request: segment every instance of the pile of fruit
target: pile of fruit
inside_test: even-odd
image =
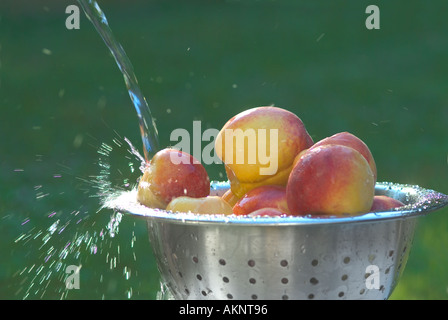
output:
[[[223,162],[231,188],[221,197],[210,195],[210,179],[203,165],[190,154],[170,148],[164,149],[155,154],[147,165],[138,185],[137,200],[145,206],[176,212],[190,212],[200,214],[212,214],[262,216],[281,216],[285,215],[302,216],[339,216],[364,214],[370,212],[383,211],[402,206],[401,201],[385,196],[375,195],[377,171],[372,153],[363,141],[351,133],[341,132],[314,143],[300,118],[292,112],[276,107],[259,107],[244,111],[230,119],[222,128],[215,140],[215,149],[218,156]],[[227,132],[238,132],[254,132],[258,144],[254,146],[248,143],[240,144],[228,139]],[[261,140],[264,144],[265,151],[269,151],[269,158],[275,161],[274,172],[269,172],[265,157],[256,150]],[[246,161],[238,161],[239,155],[244,155]],[[269,131],[276,133],[269,137]]]

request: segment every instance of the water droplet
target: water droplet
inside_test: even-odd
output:
[[[52,55],[52,51],[51,50],[47,48],[43,48],[42,51],[43,54],[48,55]]]

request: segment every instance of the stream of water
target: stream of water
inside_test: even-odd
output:
[[[54,209],[45,217],[48,228],[30,228],[19,235],[15,240],[19,252],[24,247],[32,262],[16,272],[13,276],[21,279],[16,295],[24,299],[47,298],[45,297],[65,299],[76,296],[77,290],[76,274],[68,271],[75,269],[84,278],[83,283],[90,282],[88,288],[95,288],[95,293],[83,291],[80,297],[108,298],[108,293],[120,290],[116,288],[120,273],[128,280],[137,273],[134,266],[137,259],[135,244],[137,240],[135,221],[130,221],[131,238],[116,239],[124,214],[103,208],[102,204],[105,198],[132,188],[144,165],[159,150],[157,129],[147,102],[141,91],[131,63],[122,46],[115,38],[104,13],[96,2],[91,0],[77,0],[112,54],[123,76],[129,95],[137,113],[139,127],[143,145],[143,157],[127,138],[116,136],[111,141],[98,144],[97,174],[86,177],[76,176],[82,182],[88,199],[79,207],[69,211]],[[147,289],[149,285],[137,280],[137,288],[129,283],[123,291],[123,298],[131,298],[136,294],[142,294],[148,297]],[[105,267],[94,276],[91,272],[82,270],[85,262]],[[31,225],[33,219],[29,218],[21,223],[24,228]],[[117,159],[121,162],[118,168],[111,163]],[[122,167],[126,167],[130,170],[126,173]],[[118,180],[112,175],[119,173]],[[158,283],[158,275],[153,277]]]
[[[96,1],[92,0],[78,0],[88,18],[92,23],[97,31],[112,54],[119,68],[123,75],[124,79],[129,95],[137,113],[143,145],[143,151],[145,159],[149,160],[154,153],[158,151],[158,135],[156,125],[146,99],[142,93],[137,80],[132,64],[121,45],[114,36],[104,13],[101,9]]]

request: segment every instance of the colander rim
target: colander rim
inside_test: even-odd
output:
[[[332,216],[319,216],[321,217],[301,216],[263,217],[213,215],[173,212],[160,209],[150,208],[142,205],[137,201],[135,188],[129,191],[125,191],[114,194],[104,201],[103,207],[107,207],[116,211],[147,219],[161,221],[168,223],[197,224],[216,225],[216,224],[254,226],[328,225],[336,224],[368,223],[401,219],[408,219],[423,216],[440,209],[448,205],[448,196],[442,193],[415,185],[403,184],[391,182],[376,182],[375,195],[387,195],[400,200],[406,204],[402,208],[387,211],[366,213],[361,215],[336,217]],[[211,195],[219,195],[224,193],[229,187],[229,182],[211,181]]]

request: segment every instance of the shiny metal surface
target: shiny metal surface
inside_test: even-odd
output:
[[[143,217],[147,220],[149,235],[163,280],[176,299],[387,299],[392,292],[405,266],[411,248],[417,218],[448,205],[448,197],[444,194],[418,187],[391,183],[377,183],[376,194],[384,194],[401,200],[407,205],[399,210],[377,213],[371,213],[356,217],[328,218],[295,217],[261,218],[212,216],[174,213],[140,207],[129,193],[126,199],[116,200],[109,206]],[[224,183],[214,183],[212,194],[222,194],[229,186]]]

